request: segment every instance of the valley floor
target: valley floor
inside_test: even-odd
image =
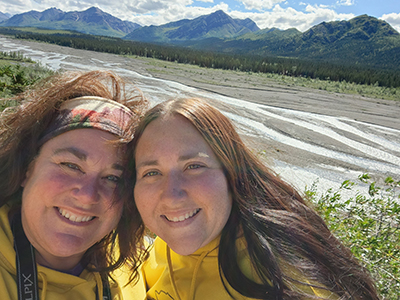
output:
[[[157,78],[174,81],[193,87],[226,96],[277,107],[285,108],[334,116],[339,116],[396,129],[400,129],[400,94],[397,101],[371,98],[355,95],[328,92],[294,85],[269,78],[268,74],[260,74],[202,68],[197,66],[173,63],[147,58],[132,58],[136,71],[145,75],[150,75]]]
[[[266,74],[247,73],[200,68],[196,66],[173,63],[147,58],[118,56],[110,54],[75,49],[49,44],[7,39],[0,44],[0,51],[22,51],[34,60],[38,60],[54,69],[77,70],[109,69],[137,83],[147,97],[155,102],[182,96],[197,97],[205,97],[218,107],[240,119],[238,125],[249,145],[262,155],[271,167],[301,190],[318,178],[323,188],[334,187],[333,183],[339,184],[346,179],[355,180],[358,175],[367,172],[377,179],[382,180],[388,175],[397,180],[400,173],[400,101],[377,99],[304,87],[271,78]],[[261,130],[254,129],[254,124],[260,126]],[[266,106],[256,106],[261,103]]]

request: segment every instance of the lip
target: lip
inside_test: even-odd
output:
[[[82,214],[76,213],[71,210],[63,208],[57,207],[55,207],[56,212],[60,219],[64,220],[63,221],[73,225],[80,226],[84,226],[92,223],[96,218],[95,216],[91,216],[86,214]]]
[[[193,221],[199,213],[201,210],[200,208],[196,208],[186,212],[177,214],[178,213],[170,214],[172,213],[161,215],[162,218],[170,224],[177,225],[183,225]]]

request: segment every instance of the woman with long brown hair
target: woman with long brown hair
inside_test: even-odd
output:
[[[350,251],[331,233],[322,219],[293,187],[284,182],[262,163],[242,141],[229,119],[215,108],[200,99],[178,99],[161,103],[148,111],[138,126],[133,143],[136,176],[134,192],[135,202],[145,224],[157,237],[152,247],[149,260],[143,266],[143,276],[147,285],[147,294],[150,299],[335,299],[378,299],[374,284],[368,273],[353,256]]]
[[[89,72],[70,72],[57,74],[37,84],[25,92],[3,102],[11,101],[16,104],[2,112],[0,121],[0,298],[9,300],[26,299],[66,300],[101,299],[120,299],[122,295],[119,286],[108,275],[128,261],[133,268],[133,278],[142,252],[140,244],[144,229],[139,216],[129,210],[128,202],[132,202],[131,185],[125,172],[127,163],[126,144],[132,140],[135,126],[146,107],[146,101],[139,90],[132,86],[126,87],[122,78],[109,71],[93,71]]]

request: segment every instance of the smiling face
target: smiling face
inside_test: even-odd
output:
[[[228,189],[227,181],[219,161],[209,146],[194,126],[187,120],[180,116],[171,116],[165,119],[156,119],[147,126],[137,145],[135,158],[137,178],[134,192],[136,204],[146,226],[168,244],[171,249],[182,255],[188,255],[205,246],[220,234],[228,219],[232,208],[232,201]]]
[[[122,210],[122,201],[114,201],[114,193],[118,180],[122,173],[122,150],[108,141],[115,139],[113,134],[96,129],[76,129],[57,136],[45,143],[42,147],[39,154],[30,165],[23,183],[22,210],[22,224],[27,237],[37,251],[37,263],[60,270],[68,270],[78,264],[86,250],[113,230],[118,224]]]

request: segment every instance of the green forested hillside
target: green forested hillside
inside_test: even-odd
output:
[[[47,34],[31,33],[17,29],[7,28],[0,28],[0,33],[12,35],[18,38],[47,42],[69,47],[88,50],[125,55],[134,55],[154,58],[169,61],[197,65],[202,67],[254,72],[270,73],[311,78],[327,79],[335,81],[342,81],[390,87],[400,87],[400,72],[396,69],[381,68],[362,65],[333,63],[325,61],[268,56],[228,54],[207,51],[203,51],[182,47],[175,47],[128,41],[115,38],[78,34]]]
[[[363,15],[348,21],[326,22],[317,25],[302,33],[293,28],[285,31],[277,30],[266,30],[247,34],[236,38],[221,40],[223,39],[209,41],[205,40],[194,43],[189,43],[185,45],[198,49],[205,49],[227,53],[244,53],[262,56],[276,56],[302,59],[346,65],[360,65],[372,67],[400,70],[400,34],[384,21],[365,15]]]

